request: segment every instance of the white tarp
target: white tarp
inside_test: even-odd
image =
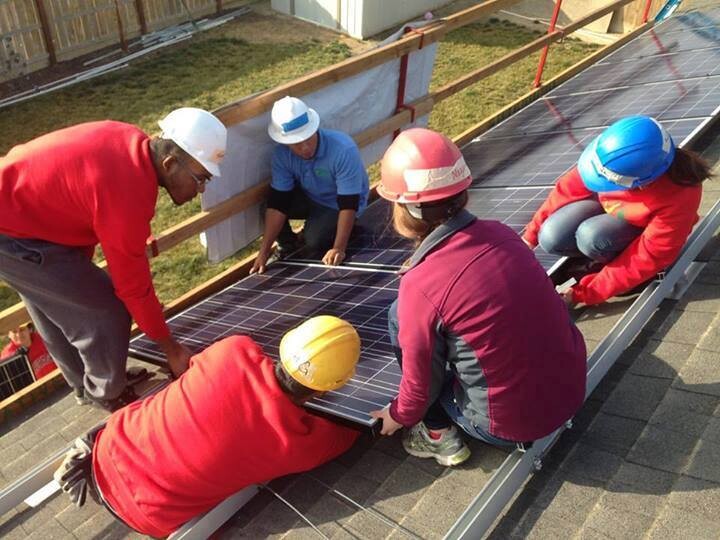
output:
[[[298,96],[319,113],[322,128],[336,129],[354,135],[395,114],[400,63],[399,58],[307,95]],[[222,176],[209,183],[202,197],[202,208],[207,209],[269,178],[271,153],[275,144],[266,133],[270,115],[269,111],[264,114],[229,127],[227,153],[221,167]],[[240,250],[261,235],[263,226],[263,205],[255,205],[206,231],[202,239],[207,247],[210,262],[217,262]],[[405,103],[427,95],[438,43],[434,43],[409,55],[405,95]],[[360,149],[366,167],[379,160],[392,140],[389,136]],[[383,43],[393,42],[403,35],[401,29]],[[426,125],[427,117],[416,119],[415,125]]]

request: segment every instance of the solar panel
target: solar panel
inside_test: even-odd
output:
[[[552,91],[548,96],[557,96],[603,89],[618,88],[629,86],[641,86],[650,83],[679,80],[720,74],[720,47],[698,51],[685,51],[673,54],[658,55],[626,62],[597,64],[590,67],[577,76]]]
[[[349,321],[357,330],[362,340],[362,352],[356,375],[347,386],[309,403],[310,408],[326,411],[331,407],[336,415],[369,427],[375,423],[366,413],[384,406],[396,395],[401,375],[387,337],[387,310],[396,297],[400,277],[393,272],[373,271],[275,263],[262,275],[251,275],[170,319],[168,323],[173,334],[195,354],[224,337],[239,334],[249,335],[260,344],[269,356],[278,358],[280,340],[285,332],[311,317],[322,314],[334,315]],[[165,357],[155,343],[143,335],[131,341],[130,353],[136,357],[163,365]]]
[[[35,379],[28,359],[25,354],[18,352],[10,357],[0,360],[0,401],[10,396],[34,382]]]
[[[720,43],[720,29],[716,26],[694,29],[684,29],[671,32],[664,32],[664,25],[644,34],[599,62],[601,64],[615,64],[621,62],[642,60],[657,55],[694,51],[717,47]]]
[[[658,29],[665,33],[680,31],[684,31],[690,29],[703,29],[720,26],[720,9],[710,9],[706,8],[701,11],[695,10],[682,13],[677,13],[656,27]]]
[[[501,124],[463,148],[463,154],[473,174],[473,186],[492,187],[517,186],[552,186],[557,178],[572,167],[576,162],[585,146],[607,126],[537,133],[531,136],[517,135],[504,137],[495,135],[503,124]],[[697,128],[699,121],[694,118],[662,122],[677,142],[682,141]]]
[[[628,88],[620,92],[616,90],[599,90],[577,94],[541,98],[507,120],[492,136],[504,134],[525,134],[609,125],[618,118],[633,114],[644,114],[660,120],[673,120],[678,118],[705,117],[711,116],[720,103],[720,76],[688,80],[664,82]],[[720,62],[716,67],[720,70]]]

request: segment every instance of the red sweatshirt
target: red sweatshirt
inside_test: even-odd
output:
[[[597,194],[599,200],[606,212],[644,230],[622,253],[596,273],[584,276],[573,289],[573,297],[576,302],[591,305],[601,303],[617,294],[627,291],[649,279],[675,261],[698,218],[698,211],[702,194],[702,186],[683,186],[673,183],[668,176],[664,175],[642,189],[615,191]],[[532,245],[537,245],[539,230],[547,218],[558,209],[567,204],[592,197],[596,194],[586,188],[575,166],[571,171],[560,177],[551,193],[528,225],[524,234],[525,240]]]
[[[39,239],[62,245],[88,248],[90,253],[99,242],[107,260],[115,291],[139,326],[151,338],[157,340],[169,335],[160,304],[155,294],[145,249],[158,193],[158,181],[151,159],[148,136],[132,125],[110,121],[83,124],[53,132],[11,149],[9,153],[0,159],[0,233],[11,237]]]
[[[166,536],[194,517],[209,510],[227,497],[247,486],[316,467],[346,451],[356,440],[359,433],[316,416],[293,404],[280,388],[274,374],[273,363],[250,337],[236,336],[222,340],[191,359],[190,367],[182,376],[156,395],[130,405],[114,413],[95,441],[93,467],[96,481],[107,502],[124,521],[142,533],[157,537]]]
[[[57,369],[56,365],[48,352],[46,347],[41,337],[33,331],[31,344],[28,350],[27,355],[36,379],[39,379]],[[0,359],[10,357],[20,349],[21,345],[11,342],[4,347],[0,353]]]

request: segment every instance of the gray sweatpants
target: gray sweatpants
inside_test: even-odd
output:
[[[126,367],[131,319],[124,305],[116,296],[109,276],[89,259],[83,249],[59,245],[36,239],[19,239],[0,235],[0,277],[20,294],[37,329],[69,385],[76,389],[83,388],[90,396],[101,399],[113,399],[121,394],[126,385]]]

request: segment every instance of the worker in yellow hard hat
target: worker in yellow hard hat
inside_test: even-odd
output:
[[[358,432],[313,414],[299,405],[311,398],[342,386],[353,376],[360,351],[360,339],[352,325],[336,317],[322,315],[312,318],[286,333],[280,344],[280,361],[274,362],[248,335],[225,338],[192,357],[189,368],[181,377],[153,396],[135,402],[115,412],[102,429],[77,440],[54,476],[79,507],[84,503],[87,492],[138,533],[164,538],[194,517],[206,512],[226,498],[249,485],[263,483],[278,477],[311,469],[345,452],[356,440]]]

